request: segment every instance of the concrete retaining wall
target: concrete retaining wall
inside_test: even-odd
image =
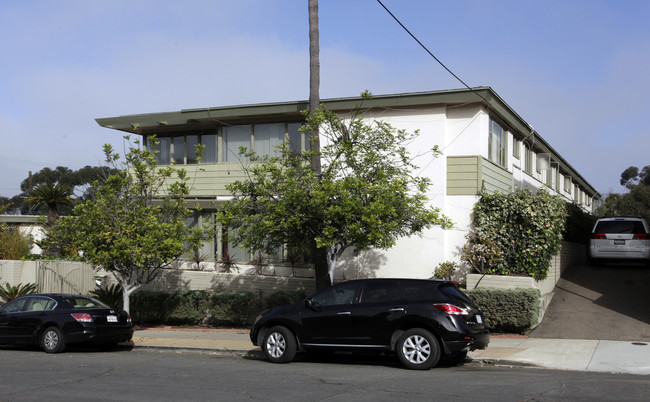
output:
[[[549,304],[554,294],[554,289],[562,274],[569,266],[586,263],[587,259],[587,251],[585,245],[566,242],[562,242],[562,247],[560,253],[552,258],[550,265],[548,275],[545,280],[538,281],[530,277],[474,274],[467,274],[467,289],[482,288],[494,288],[503,289],[526,288],[535,288],[539,290],[541,295],[539,321],[536,325],[541,321]]]

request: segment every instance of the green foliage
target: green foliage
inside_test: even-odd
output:
[[[439,264],[435,270],[433,276],[435,278],[446,280],[452,280],[453,274],[457,267],[457,264],[454,262],[446,261]]]
[[[155,291],[140,291],[133,293],[131,315],[136,323],[143,324],[189,325],[234,326],[238,327],[250,325],[255,317],[263,310],[264,304],[259,294],[243,291],[232,291],[212,292],[204,290],[183,290],[171,293]],[[273,300],[279,300],[278,296]]]
[[[262,305],[261,295],[255,296],[253,293],[244,291],[223,291],[215,293],[210,296],[210,323],[215,326],[230,325],[240,326],[251,323],[252,319],[260,313],[262,309]]]
[[[587,245],[589,241],[591,232],[597,219],[595,215],[586,212],[575,203],[567,203],[567,215],[566,222],[563,234],[563,240],[570,242],[583,244]]]
[[[620,194],[616,193],[609,194],[602,202],[596,212],[596,215],[600,217],[626,216],[639,217],[650,221],[650,185],[640,184],[630,188],[629,192]]]
[[[306,298],[306,295],[304,291],[279,291],[272,294],[265,299],[265,308],[271,308],[287,304],[291,304],[302,300]]]
[[[497,270],[497,264],[503,262],[504,254],[497,244],[488,238],[477,233],[472,232],[467,235],[468,242],[463,246],[462,251],[461,260],[469,265],[473,271],[484,274]]]
[[[182,290],[172,294],[165,302],[167,314],[166,323],[176,325],[194,325],[202,323],[205,319],[206,313],[209,307],[209,300],[210,292],[205,290]]]
[[[123,299],[123,292],[121,287],[117,283],[109,286],[101,286],[90,292],[91,296],[99,300],[112,307],[122,309]]]
[[[20,284],[16,285],[12,285],[7,282],[5,285],[0,285],[0,298],[2,298],[7,302],[12,300],[18,297],[23,295],[35,293],[37,289],[37,285],[33,283]]]
[[[151,291],[145,291],[141,290],[133,293],[131,297],[131,306],[130,313],[134,322],[141,324],[147,323],[154,324],[166,324],[168,314],[166,301],[171,297],[171,294],[167,292]]]
[[[279,149],[276,156],[259,156],[244,149],[243,153],[252,161],[246,168],[245,178],[229,185],[228,189],[234,196],[233,200],[225,202],[217,215],[217,219],[223,226],[238,228],[231,238],[234,244],[242,244],[246,249],[270,253],[279,246],[289,244],[297,248],[309,249],[312,244],[325,251],[331,276],[338,257],[349,247],[355,246],[360,250],[375,248],[387,249],[393,246],[400,237],[416,234],[434,225],[448,227],[452,224],[439,210],[429,206],[426,194],[431,184],[429,179],[418,176],[414,173],[417,169],[406,147],[418,134],[395,129],[387,123],[378,121],[364,122],[361,109],[355,110],[349,120],[344,121],[334,113],[321,108],[307,118],[303,131],[317,130],[324,139],[320,152],[308,151],[295,155],[286,143]],[[322,159],[322,171],[316,174],[310,163],[312,156]]]
[[[476,233],[474,239],[469,240],[475,244],[487,244],[492,241],[493,245],[503,252],[503,259],[486,268],[486,273],[506,275],[527,275],[539,280],[546,278],[552,257],[560,251],[562,235],[565,226],[566,204],[559,196],[552,196],[540,188],[535,195],[527,189],[508,194],[495,193],[491,194],[483,193],[479,201],[474,208],[474,225]]]
[[[205,227],[187,228],[184,219],[190,212],[186,205],[185,199],[189,194],[188,178],[185,170],[171,167],[158,167],[155,152],[148,149],[141,149],[137,141],[129,149],[125,156],[125,162],[119,163],[120,155],[115,153],[110,145],[103,146],[107,163],[122,168],[102,182],[94,181],[92,191],[92,198],[74,207],[73,216],[63,218],[49,231],[47,242],[54,244],[64,250],[74,250],[82,253],[83,259],[96,267],[102,267],[113,274],[124,290],[124,308],[129,312],[129,296],[133,291],[155,279],[161,267],[168,265],[189,250],[198,249]],[[155,150],[156,143],[155,138],[150,145]]]
[[[18,229],[10,226],[3,223],[4,224],[0,224],[0,259],[11,260],[18,260],[30,254],[31,247],[31,238],[20,233]]]
[[[48,210],[48,224],[53,225],[59,217],[59,208],[63,205],[69,205],[74,203],[73,199],[71,198],[73,194],[73,189],[66,185],[59,183],[55,184],[41,184],[33,189],[30,196],[24,200],[29,204],[36,205],[43,204],[47,206]]]
[[[501,289],[479,288],[465,291],[478,306],[483,310],[486,321],[486,324],[491,331],[515,333],[523,333],[531,329],[537,322],[539,318],[540,298],[540,292],[536,289]]]

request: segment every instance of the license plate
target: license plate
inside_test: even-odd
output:
[[[476,315],[476,320],[477,324],[482,324],[483,322],[483,320],[481,316],[480,315]]]
[[[118,320],[117,316],[113,315],[108,315],[107,318],[107,322],[114,322],[114,323],[118,322]]]
[[[625,245],[625,240],[614,240],[614,245]]]

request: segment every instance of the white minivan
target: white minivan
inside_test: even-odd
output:
[[[590,242],[590,257],[592,265],[597,265],[605,261],[628,260],[644,261],[650,265],[650,229],[647,222],[643,218],[625,217],[599,218],[592,231]]]

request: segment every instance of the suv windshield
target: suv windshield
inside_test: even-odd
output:
[[[609,233],[632,234],[641,234],[645,233],[645,229],[643,224],[641,221],[633,220],[610,220],[606,221],[599,221],[596,227],[595,233]]]

